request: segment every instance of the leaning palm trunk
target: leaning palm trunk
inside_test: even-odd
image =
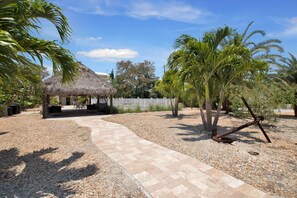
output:
[[[209,132],[213,131],[212,130],[212,108],[210,96],[208,83],[206,83],[205,88],[205,100],[206,116],[206,121],[207,119],[206,126],[206,130]]]
[[[207,128],[205,116],[203,110],[202,105],[199,105],[200,112],[202,121],[203,123],[204,129],[206,129]]]
[[[217,134],[217,130],[213,130],[217,128],[218,121],[220,116],[220,114],[222,103],[224,99],[224,91],[222,91],[224,90],[220,91],[220,94],[219,103],[217,107],[217,111],[214,119],[213,125],[212,136],[216,136]]]

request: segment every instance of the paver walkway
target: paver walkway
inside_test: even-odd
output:
[[[141,138],[136,135],[127,128],[121,125],[105,121],[100,118],[105,116],[88,116],[84,117],[61,118],[75,120],[79,125],[91,128],[92,132],[92,139],[96,146],[125,169],[129,174],[139,181],[144,188],[154,197],[214,197],[241,197],[269,197],[267,194],[249,185],[198,160],[148,141]]]

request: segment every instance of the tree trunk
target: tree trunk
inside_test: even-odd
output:
[[[214,120],[213,124],[213,128],[217,128],[217,124],[220,116],[220,114],[222,103],[224,99],[224,91],[221,91],[220,94],[219,103],[218,105],[216,114]]]
[[[297,117],[297,92],[295,92],[295,97],[294,110],[294,116]]]
[[[208,83],[206,83],[205,88],[205,100],[206,116],[206,121],[207,119],[206,127],[207,125],[206,130],[209,132],[213,131],[212,130],[212,102],[210,98],[209,87]]]
[[[43,94],[43,102],[42,109],[43,119],[47,118],[48,116],[48,110],[49,100],[50,100],[49,96],[44,93]]]
[[[174,115],[176,118],[178,115],[178,109],[179,99],[177,96],[175,99]]]
[[[199,105],[200,112],[203,125],[205,130],[207,129],[206,121],[202,106],[203,105]]]
[[[172,101],[172,99],[170,99],[170,102],[172,114],[174,117],[174,107]]]

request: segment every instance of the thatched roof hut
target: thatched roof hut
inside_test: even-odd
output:
[[[96,74],[96,73],[81,63],[79,61],[79,71],[77,75],[72,82],[62,84],[61,79],[62,81],[62,75],[55,75],[44,81],[45,87],[44,91],[43,108],[43,117],[46,118],[48,109],[49,101],[49,96],[91,96],[110,97],[111,110],[112,108],[112,96],[116,93],[116,89],[112,85],[109,79]]]
[[[60,75],[55,75],[48,79],[44,81],[45,85],[45,94],[52,96],[83,96],[81,95],[88,96],[92,95],[95,96],[107,96],[116,94],[116,89],[112,85],[108,79],[104,77],[98,75],[93,71],[81,63],[77,63],[79,64],[79,72],[77,77],[71,82],[62,84],[61,82],[62,76]]]

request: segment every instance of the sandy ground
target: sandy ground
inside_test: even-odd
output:
[[[171,117],[170,112],[152,112],[128,114],[119,114],[103,119],[122,124],[126,126],[139,136],[143,138],[198,159],[219,169],[237,178],[241,179],[247,183],[272,195],[279,197],[297,197],[297,119],[289,115],[283,115],[277,124],[273,125],[267,125],[264,127],[273,143],[267,143],[265,138],[261,132],[256,126],[252,126],[234,134],[229,136],[237,140],[231,144],[218,143],[210,139],[210,134],[204,132],[197,109],[184,109],[178,118]],[[232,127],[240,125],[252,120],[245,120],[239,119],[225,115],[222,115],[219,122],[220,128],[217,130],[221,133],[228,131]],[[259,155],[252,155],[254,151]]]
[[[135,184],[131,178],[126,175],[125,171],[98,149],[92,142],[90,136],[90,130],[79,126],[71,121],[57,121],[43,120],[38,112],[26,112],[23,114],[4,118],[0,118],[0,197],[105,197],[145,197],[140,188]]]

